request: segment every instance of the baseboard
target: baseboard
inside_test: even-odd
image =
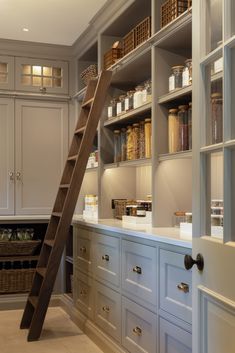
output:
[[[66,296],[62,296],[61,301],[61,306],[66,312],[70,317],[73,322],[96,344],[104,353],[126,353],[128,352],[121,347],[113,340],[107,335],[97,326],[73,306],[71,299],[70,302]]]
[[[27,294],[7,294],[5,295],[0,295],[0,311],[7,310],[11,310],[24,309],[26,302],[27,298]],[[53,307],[57,306],[61,306],[61,299],[63,295],[61,294],[53,294],[50,301],[50,306]]]

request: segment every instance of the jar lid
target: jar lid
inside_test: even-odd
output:
[[[110,102],[112,103],[116,103],[117,102],[117,98],[112,98]]]
[[[173,71],[175,69],[183,69],[185,67],[181,65],[176,65],[178,66],[174,66],[172,67]]]
[[[129,95],[131,95],[135,93],[135,90],[130,90],[126,93]]]
[[[178,109],[174,108],[175,109],[169,109],[169,113],[173,113],[174,114],[178,113]]]
[[[218,92],[211,94],[211,98],[215,99],[216,98],[221,99],[222,98],[222,94]]]
[[[146,117],[145,122],[151,122],[151,118],[147,118]]]
[[[135,127],[139,127],[139,123],[135,123],[131,126]]]
[[[119,98],[120,100],[125,98],[127,96],[125,95],[120,95]]]
[[[136,91],[141,90],[143,90],[144,86],[143,85],[139,85],[135,87],[135,89]]]
[[[188,109],[188,105],[181,105],[177,107],[179,108],[177,109],[182,110],[187,110]]]
[[[192,62],[192,59],[187,59],[186,61],[185,59],[185,64]]]
[[[120,130],[114,130],[115,135],[116,134],[119,134],[120,132]]]

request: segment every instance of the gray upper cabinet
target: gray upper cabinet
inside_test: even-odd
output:
[[[14,58],[10,56],[0,56],[0,89],[10,90],[14,89]]]
[[[68,94],[68,63],[65,61],[56,61],[39,59],[23,58],[16,58],[16,90],[43,93]]]

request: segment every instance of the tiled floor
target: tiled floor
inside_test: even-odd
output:
[[[6,311],[0,311],[0,352],[3,353],[103,353],[100,349],[84,334],[77,327],[69,318],[69,316],[60,308],[49,308],[44,325],[43,331],[39,341],[31,342],[27,342],[27,336],[28,330],[20,330],[19,327],[22,315],[22,310]]]

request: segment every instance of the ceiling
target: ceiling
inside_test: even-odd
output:
[[[6,39],[29,41],[54,44],[68,45],[72,45],[80,35],[87,27],[91,19],[104,4],[107,0],[0,0],[1,17],[0,26],[0,37]],[[23,31],[23,27],[30,31]]]

